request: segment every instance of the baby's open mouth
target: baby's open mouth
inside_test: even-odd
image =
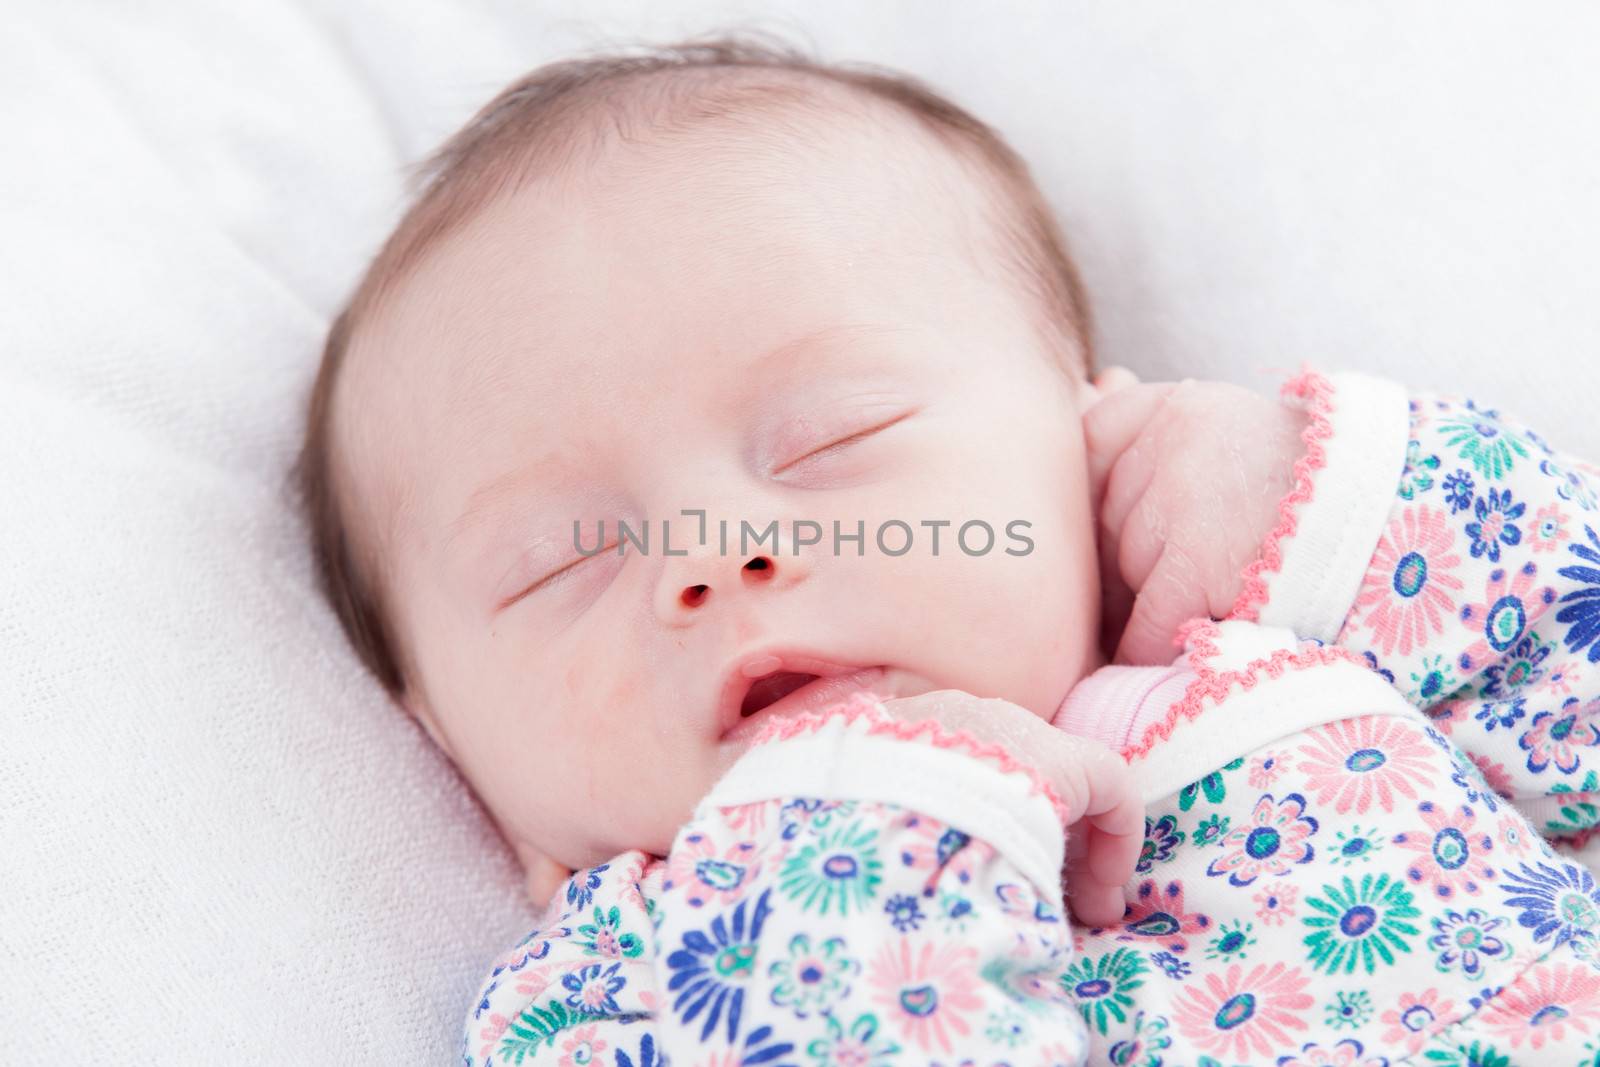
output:
[[[820,677],[818,674],[778,671],[755,680],[743,698],[740,710],[741,718],[747,718]]]
[[[749,655],[727,672],[719,714],[723,740],[749,740],[771,721],[819,712],[849,699],[850,695],[882,685],[886,670],[880,666],[850,666],[806,652],[781,651]]]

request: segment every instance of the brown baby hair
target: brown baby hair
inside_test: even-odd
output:
[[[304,441],[291,477],[306,516],[317,580],[358,656],[393,698],[403,696],[413,672],[386,608],[381,569],[369,548],[355,537],[336,482],[332,419],[333,396],[356,327],[432,246],[491,202],[540,172],[572,169],[585,144],[585,119],[593,119],[596,106],[616,124],[624,117],[610,106],[633,104],[626,91],[662,80],[674,117],[705,120],[780,105],[837,108],[837,101],[809,102],[805,91],[821,83],[840,86],[899,109],[990,180],[1002,212],[1003,237],[1013,274],[1032,300],[1047,348],[1069,372],[1087,377],[1092,365],[1089,310],[1082,285],[1053,215],[1024,161],[990,127],[913,77],[866,64],[826,64],[787,44],[741,35],[569,59],[540,67],[505,88],[411,173],[412,203],[369,267],[329,330],[310,399]],[[671,97],[671,82],[691,82],[689,100]]]

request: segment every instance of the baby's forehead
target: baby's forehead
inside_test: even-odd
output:
[[[505,383],[508,366],[548,365],[552,374],[582,373],[572,355],[618,333],[698,329],[711,320],[738,329],[743,308],[786,308],[805,296],[796,289],[825,286],[848,273],[865,285],[892,272],[906,291],[954,271],[985,272],[986,192],[968,164],[911,119],[876,101],[841,103],[845,87],[825,87],[808,96],[775,96],[702,122],[623,131],[589,147],[580,167],[484,205],[419,259],[359,330],[337,399],[349,474],[373,509],[370,518],[393,527],[408,495],[415,497],[428,466],[409,430],[425,435],[475,428],[484,398]],[[649,405],[648,393],[617,396],[617,405]],[[703,111],[731,105],[716,94],[699,103]]]

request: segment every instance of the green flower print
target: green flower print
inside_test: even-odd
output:
[[[1200,821],[1193,833],[1191,840],[1197,846],[1205,846],[1220,841],[1227,833],[1231,826],[1231,819],[1227,816],[1222,816],[1215,813]]]
[[[594,910],[594,922],[579,926],[577,932],[583,939],[580,943],[586,955],[608,958],[638,958],[643,950],[642,940],[634,933],[621,931],[621,910],[614,905],[604,912],[597,906]]]
[[[1600,825],[1600,806],[1592,799],[1585,797],[1563,804],[1558,813],[1559,817],[1545,822],[1544,831],[1549,836],[1561,836],[1577,834]],[[1567,782],[1561,782],[1549,787],[1552,795],[1574,793],[1591,795],[1600,790],[1600,773],[1590,769],[1581,782],[1575,786]]]
[[[971,901],[962,895],[944,890],[940,890],[937,897],[935,914],[940,919],[944,933],[963,934],[977,914]]]
[[[826,915],[836,911],[841,917],[862,910],[875,898],[883,866],[875,846],[878,832],[855,822],[827,832],[801,847],[785,861],[780,877],[780,890],[804,910]]]
[[[806,1051],[815,1061],[817,1067],[894,1067],[894,1057],[902,1050],[894,1041],[878,1038],[879,1020],[871,1013],[858,1016],[846,1029],[835,1014],[826,1015],[827,1034],[810,1042]]]
[[[1409,502],[1417,494],[1427,491],[1434,485],[1433,474],[1440,467],[1440,458],[1436,455],[1422,456],[1420,442],[1413,439],[1408,442],[1405,459],[1405,465],[1398,490],[1401,497]]]
[[[1443,654],[1423,656],[1418,671],[1410,673],[1411,684],[1405,694],[1408,701],[1425,707],[1438,703],[1452,695],[1462,684],[1455,676],[1453,662]]]
[[[1080,958],[1060,976],[1060,986],[1071,996],[1086,1019],[1102,1034],[1107,1033],[1108,1017],[1119,1023],[1126,1022],[1127,1012],[1133,1002],[1131,991],[1143,985],[1144,962],[1139,955],[1130,949],[1120,948],[1100,958]]]
[[[1331,861],[1335,864],[1346,867],[1369,861],[1384,845],[1376,828],[1353,825],[1336,832],[1334,845],[1331,851]]]
[[[1201,779],[1182,787],[1179,792],[1179,807],[1181,811],[1188,811],[1193,807],[1199,795],[1203,794],[1210,803],[1219,805],[1226,797],[1226,788],[1223,776],[1224,772],[1237,769],[1244,765],[1244,757],[1240,757],[1224,765],[1220,770],[1209,773]]]
[[[1384,874],[1367,874],[1357,883],[1347,876],[1342,879],[1342,886],[1324,885],[1322,895],[1307,898],[1308,911],[1302,923],[1313,931],[1302,941],[1310,950],[1308,959],[1313,968],[1331,973],[1353,973],[1359,964],[1367,974],[1375,973],[1379,964],[1394,965],[1397,951],[1410,953],[1408,939],[1416,936],[1420,929],[1405,920],[1416,919],[1421,913],[1412,904],[1413,896],[1402,883]]]
[[[1512,1067],[1512,1059],[1490,1046],[1475,1040],[1470,1046],[1461,1046],[1452,1042],[1427,1049],[1423,1062],[1430,1067]]]
[[[768,975],[776,981],[770,997],[774,1005],[791,1009],[797,1017],[804,1018],[813,1013],[824,1013],[848,991],[848,979],[859,971],[859,964],[847,955],[843,938],[830,938],[814,948],[809,934],[799,932],[789,941],[787,958],[776,960],[769,966]]]
[[[1028,1028],[1026,1020],[1016,1011],[1004,1008],[1001,1012],[990,1014],[985,1032],[986,1037],[995,1044],[1013,1048],[1027,1040]]]
[[[600,1017],[578,1009],[572,1009],[558,998],[543,1005],[529,1004],[510,1023],[496,1050],[499,1062],[521,1064],[527,1056],[535,1054],[542,1044],[554,1046],[556,1036],[571,1027]]]
[[[1247,957],[1249,947],[1255,945],[1257,940],[1253,935],[1253,924],[1234,919],[1231,923],[1224,923],[1219,928],[1219,936],[1209,941],[1205,955],[1207,959],[1238,960]]]
[[[1108,1061],[1120,1067],[1162,1067],[1164,1060],[1161,1053],[1171,1046],[1171,1038],[1167,1032],[1169,1024],[1165,1016],[1148,1014],[1142,1011],[1135,1018],[1132,1036],[1116,1042],[1109,1048]]]
[[[1325,1020],[1331,1029],[1358,1029],[1372,1019],[1373,1007],[1369,993],[1365,989],[1347,992],[1337,992],[1334,999],[1324,1006]]]
[[[1512,470],[1516,458],[1526,459],[1531,455],[1521,437],[1507,430],[1495,420],[1493,413],[1475,412],[1445,420],[1438,425],[1446,437],[1446,442],[1465,461],[1470,463],[1487,479],[1501,479]]]

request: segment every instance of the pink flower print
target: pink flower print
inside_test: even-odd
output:
[[[739,899],[760,870],[759,850],[753,841],[736,842],[719,852],[715,843],[704,833],[692,833],[681,840],[668,858],[664,892],[680,887],[686,901],[691,907],[701,907],[710,901],[727,908]]]
[[[1198,1048],[1227,1060],[1270,1060],[1283,1049],[1295,1046],[1290,1031],[1307,1029],[1304,1014],[1315,1005],[1313,997],[1303,991],[1310,981],[1298,969],[1281,963],[1258,964],[1247,972],[1241,964],[1231,964],[1225,973],[1206,973],[1201,981],[1188,983],[1176,999],[1174,1018],[1176,1028]]]
[[[533,961],[547,959],[553,943],[571,936],[571,928],[563,926],[555,926],[532,932],[520,943],[497,960],[494,967],[494,973],[498,974],[501,970],[519,971]]]
[[[1459,666],[1465,673],[1475,673],[1500,653],[1505,653],[1556,600],[1555,591],[1548,586],[1534,588],[1537,566],[1530,560],[1510,576],[1504,568],[1496,568],[1490,573],[1483,602],[1464,605],[1460,617],[1470,630],[1479,631],[1481,635],[1461,656]]]
[[[1508,800],[1513,798],[1513,784],[1509,774],[1502,764],[1481,753],[1467,753],[1468,757],[1482,775],[1486,784],[1499,796]]]
[[[1436,727],[1446,734],[1451,734],[1456,723],[1470,720],[1474,709],[1482,702],[1475,696],[1468,696],[1439,702],[1425,709],[1424,714]]]
[[[1189,936],[1198,935],[1211,927],[1210,917],[1198,912],[1190,913],[1185,910],[1184,891],[1181,881],[1174,881],[1158,888],[1155,880],[1146,880],[1139,885],[1121,923],[1111,929],[1119,941],[1147,939],[1156,941],[1171,951],[1179,953],[1186,951]]]
[[[1447,807],[1425,800],[1417,807],[1427,830],[1409,830],[1396,834],[1393,840],[1397,846],[1417,854],[1405,873],[1413,883],[1430,882],[1438,899],[1449,899],[1459,891],[1473,896],[1480,891],[1481,883],[1495,879],[1495,872],[1486,859],[1494,845],[1490,834],[1476,828],[1476,815],[1469,806]]]
[[[551,983],[551,972],[555,967],[548,966],[533,967],[519,974],[516,983],[516,989],[519,995],[530,998],[537,997],[545,991]]]
[[[1075,1067],[1084,1062],[1084,1048],[1075,1044],[1070,1046],[1060,1041],[1040,1048],[1038,1055],[1037,1067]]]
[[[951,1036],[963,1037],[971,1032],[970,1017],[984,1007],[977,974],[977,950],[953,941],[921,941],[905,936],[887,944],[871,967],[868,978],[874,997],[901,1037],[926,1053],[935,1047],[946,1054],[952,1051]]]
[[[1383,1013],[1380,1020],[1388,1028],[1381,1037],[1385,1044],[1401,1046],[1407,1054],[1415,1054],[1430,1036],[1452,1021],[1454,1003],[1446,998],[1441,998],[1437,989],[1430,988],[1420,993],[1404,992],[1399,995],[1396,1007]]]
[[[1541,711],[1535,715],[1518,741],[1519,747],[1527,753],[1526,765],[1529,772],[1538,773],[1553,763],[1561,773],[1570,774],[1578,768],[1579,749],[1595,745],[1600,738],[1596,723],[1600,707],[1600,698],[1583,704],[1578,697],[1568,697],[1557,712]]]
[[[1526,1041],[1537,1051],[1548,1040],[1558,1044],[1569,1040],[1569,1027],[1573,1042],[1600,1029],[1600,973],[1582,964],[1542,962],[1534,965],[1486,1005],[1479,1017],[1497,1038],[1507,1040],[1513,1049]]]
[[[502,1014],[491,1014],[486,1025],[481,1028],[479,1036],[483,1043],[480,1048],[479,1059],[488,1059],[493,1049],[509,1026],[511,1020]]]
[[[1436,752],[1421,734],[1397,717],[1376,715],[1332,723],[1307,733],[1309,743],[1298,748],[1303,758],[1299,766],[1309,792],[1315,793],[1318,805],[1332,804],[1337,814],[1364,814],[1375,802],[1383,812],[1392,811],[1398,795],[1413,800],[1418,799],[1417,787],[1426,787],[1435,770]]]
[[[759,837],[765,829],[772,805],[772,801],[758,801],[721,809],[725,824],[730,829],[743,832],[748,837]]]
[[[1496,834],[1497,844],[1508,857],[1519,857],[1525,854],[1530,847],[1530,829],[1519,815],[1508,814],[1501,817],[1497,825]]]
[[[1552,669],[1544,684],[1544,688],[1552,693],[1564,696],[1571,695],[1571,688],[1580,680],[1581,670],[1581,661],[1569,661],[1559,665]]]
[[[607,1047],[607,1042],[595,1036],[596,1026],[575,1027],[571,1035],[564,1041],[558,1067],[605,1067],[606,1059],[602,1054]]]
[[[1558,505],[1553,502],[1539,509],[1528,529],[1531,548],[1535,553],[1543,553],[1557,550],[1563,542],[1568,541],[1571,535],[1567,527],[1568,515],[1560,510]]]
[[[1256,918],[1266,926],[1280,926],[1297,915],[1297,905],[1299,890],[1295,885],[1284,883],[1269,883],[1254,895],[1253,899],[1257,906]]]
[[[1205,873],[1211,876],[1227,876],[1231,885],[1245,886],[1263,874],[1284,875],[1292,865],[1308,862],[1315,855],[1308,839],[1318,830],[1317,820],[1304,814],[1305,798],[1299,794],[1288,794],[1279,802],[1270,794],[1265,794],[1258,799],[1249,816],[1239,821],[1219,842],[1224,854],[1209,864]]]
[[[899,828],[907,832],[907,839],[900,850],[900,861],[907,867],[933,872],[942,871],[955,876],[959,883],[968,884],[976,872],[993,859],[995,853],[991,846],[941,822],[923,815],[912,813],[899,819]]]
[[[1278,778],[1289,768],[1290,754],[1283,751],[1273,751],[1253,758],[1249,764],[1248,781],[1251,788],[1258,790],[1265,790],[1271,788]]]
[[[1351,615],[1352,622],[1372,630],[1376,647],[1386,655],[1397,650],[1403,656],[1425,645],[1431,636],[1442,632],[1447,618],[1453,613],[1463,582],[1453,571],[1462,561],[1453,550],[1455,535],[1443,511],[1424,505],[1407,508],[1390,523],[1372,558]]]

